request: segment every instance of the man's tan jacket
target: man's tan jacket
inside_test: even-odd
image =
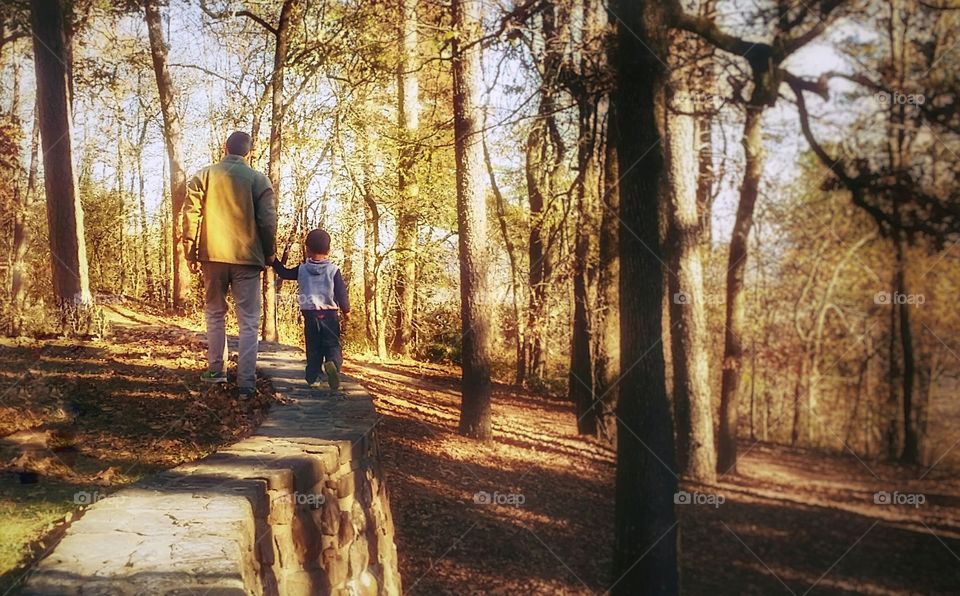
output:
[[[267,177],[248,166],[242,157],[228,154],[223,160],[202,170],[189,181],[183,212],[183,244],[187,261],[215,262],[266,267],[265,257],[275,254],[277,219],[274,191]]]

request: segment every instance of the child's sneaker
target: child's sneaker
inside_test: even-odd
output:
[[[328,360],[324,363],[323,367],[327,377],[327,381],[330,389],[335,390],[339,388],[340,379],[339,378],[339,372],[334,362]]]
[[[228,381],[225,372],[213,371],[208,370],[201,374],[200,380],[207,383],[222,383]]]

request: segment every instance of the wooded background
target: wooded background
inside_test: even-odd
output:
[[[610,2],[591,0],[468,1],[220,0],[182,2],[8,1],[0,10],[0,116],[2,328],[9,334],[101,333],[97,308],[111,301],[133,301],[196,316],[201,288],[179,254],[177,223],[187,177],[221,156],[224,139],[233,130],[250,131],[256,143],[249,162],[267,173],[278,195],[280,259],[296,263],[307,230],[328,229],[355,306],[345,339],[350,350],[463,365],[462,433],[490,438],[490,379],[518,384],[571,401],[580,430],[618,447],[618,518],[625,539],[642,526],[652,539],[618,546],[617,565],[624,570],[671,524],[673,479],[652,458],[674,462],[685,477],[704,482],[736,472],[738,437],[929,465],[952,461],[960,345],[957,172],[960,122],[957,112],[959,6],[916,0]],[[263,339],[300,342],[297,301],[266,274]],[[663,502],[635,515],[619,508],[631,494],[650,495],[653,486]],[[629,575],[670,580],[653,555]]]

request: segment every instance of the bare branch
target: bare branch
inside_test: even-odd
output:
[[[276,37],[279,30],[261,17],[248,10],[232,11],[222,11],[216,12],[207,7],[207,0],[201,0],[200,5],[202,11],[211,18],[215,20],[222,20],[233,17],[245,17],[257,23],[269,32]]]

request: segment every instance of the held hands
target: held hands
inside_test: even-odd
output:
[[[268,268],[272,265],[276,258],[276,254],[272,254],[266,257],[265,258],[265,269]]]
[[[201,266],[200,262],[195,260],[190,260],[192,261],[188,261],[188,266],[191,273],[196,274],[201,271]]]

